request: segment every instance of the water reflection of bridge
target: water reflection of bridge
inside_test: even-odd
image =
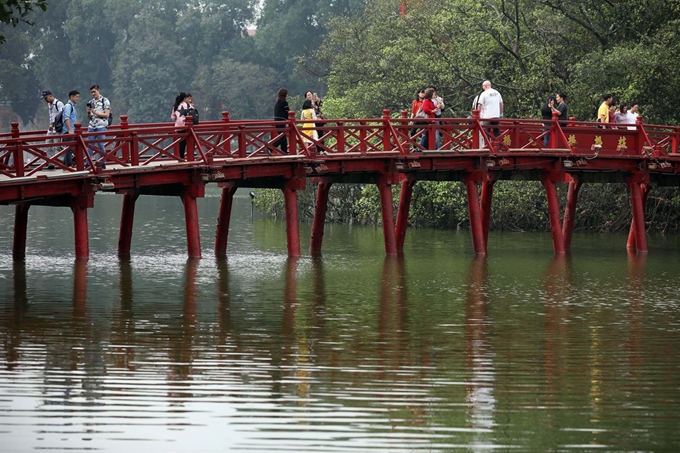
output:
[[[203,197],[206,184],[215,183],[223,188],[216,232],[215,255],[225,257],[233,196],[238,187],[281,188],[285,202],[288,255],[300,256],[297,191],[305,189],[307,181],[318,184],[310,251],[316,255],[321,249],[329,190],[334,183],[373,183],[379,188],[386,255],[395,255],[403,249],[413,186],[420,180],[461,181],[465,184],[474,253],[486,255],[494,184],[501,180],[540,180],[546,189],[554,250],[560,254],[570,249],[579,188],[585,183],[625,183],[630,191],[632,218],[628,247],[639,252],[647,252],[644,204],[651,185],[680,185],[680,128],[642,124],[641,117],[633,128],[601,129],[594,123],[571,121],[562,125],[554,118],[547,128],[541,120],[507,119],[501,123],[499,137],[492,136],[476,115],[471,119],[446,119],[428,124],[411,137],[412,124],[406,117],[392,118],[387,110],[381,119],[325,120],[318,124],[319,140],[307,144],[292,111],[288,121],[231,121],[226,111],[221,121],[205,122],[180,132],[170,124],[128,124],[125,116],[99,140],[78,126],[68,142],[56,148],[39,132],[20,132],[15,122],[11,134],[0,135],[0,203],[16,205],[13,252],[17,258],[25,255],[29,206],[37,205],[64,206],[74,212],[75,256],[80,259],[89,257],[87,211],[94,205],[95,192],[114,192],[124,196],[117,253],[129,257],[136,199],[141,195],[175,196],[183,200],[189,257],[201,257],[196,198]],[[568,183],[568,197],[562,218],[557,192],[558,183]],[[391,186],[401,183],[401,193],[395,218]],[[290,154],[285,155],[273,144],[285,137],[290,143]],[[75,169],[61,163],[65,154],[73,152],[76,157]],[[179,158],[179,142],[186,140],[187,159]],[[421,136],[429,131],[429,144],[420,146]],[[543,140],[549,133],[549,146],[543,146]],[[103,152],[97,147],[103,143],[107,151]],[[104,170],[97,160],[107,162]]]
[[[281,266],[282,281],[278,318],[265,321],[272,325],[263,331],[261,319],[254,321],[258,329],[248,329],[238,308],[234,276],[226,260],[218,260],[214,318],[206,317],[200,306],[205,303],[206,282],[200,283],[199,260],[186,261],[179,316],[153,322],[152,311],[144,310],[145,296],[136,292],[130,261],[119,262],[119,307],[113,307],[109,335],[96,327],[88,293],[88,263],[77,259],[73,267],[72,311],[45,317],[30,310],[31,286],[23,260],[14,263],[14,304],[4,305],[2,332],[8,372],[25,361],[45,360],[45,386],[65,391],[45,394],[45,406],[83,396],[92,402],[149,392],[146,398],[161,398],[183,415],[185,403],[196,398],[221,396],[248,411],[248,396],[257,391],[282,402],[294,400],[299,409],[294,416],[305,418],[305,407],[322,398],[339,398],[341,404],[357,404],[353,397],[343,401],[341,394],[361,395],[374,390],[374,404],[384,405],[387,414],[416,427],[437,419],[437,403],[443,411],[464,403],[470,435],[476,446],[492,445],[500,405],[516,400],[520,407],[528,390],[533,403],[546,407],[544,417],[558,417],[561,394],[587,378],[587,392],[578,396],[593,413],[601,412],[603,369],[622,358],[606,358],[608,347],[593,328],[589,354],[578,355],[574,352],[582,332],[573,323],[581,316],[572,300],[578,291],[573,281],[569,255],[558,255],[546,265],[541,300],[535,301],[545,322],[540,344],[526,345],[531,339],[517,329],[505,331],[490,301],[494,297],[487,260],[478,256],[470,262],[460,312],[434,326],[422,326],[409,295],[409,269],[405,257],[385,257],[381,272],[373,278],[376,299],[367,305],[376,331],[369,337],[347,325],[338,331],[338,320],[328,313],[337,303],[330,304],[323,259],[288,258]],[[628,282],[628,336],[620,346],[631,372],[638,373],[644,343],[641,298],[645,254],[630,254]],[[128,372],[154,377],[155,384],[145,389],[122,377]],[[512,380],[518,375],[541,388],[542,393],[519,386]],[[539,347],[538,361],[530,364],[521,352]],[[443,325],[459,325],[459,335],[444,337]],[[202,391],[202,383],[217,375],[221,385]],[[343,381],[344,392],[331,392],[326,386]],[[414,335],[416,329],[433,329],[432,335]],[[50,343],[37,357],[34,345]],[[67,328],[63,335],[54,335],[54,331]]]

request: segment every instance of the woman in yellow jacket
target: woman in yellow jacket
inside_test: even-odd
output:
[[[316,117],[312,104],[312,100],[306,99],[302,106],[302,110],[300,118],[304,122],[301,129],[301,133],[303,134],[303,141],[307,144],[311,144],[313,140],[318,140],[318,135],[316,130],[314,130]]]

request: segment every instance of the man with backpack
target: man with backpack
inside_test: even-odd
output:
[[[77,114],[76,105],[80,98],[80,93],[76,90],[69,91],[69,101],[65,104],[62,112],[64,124],[61,131],[62,134],[74,134],[74,127],[77,122]],[[66,145],[64,146],[71,147],[64,155],[64,164],[69,167],[74,167],[75,163],[73,147],[76,142],[71,138],[65,138],[62,140]]]
[[[43,90],[40,97],[47,103],[49,116],[49,125],[47,133],[49,136],[61,134],[63,126],[63,111],[64,105],[60,100],[56,99],[50,90]],[[46,149],[47,156],[51,158],[58,153],[60,147],[51,147]],[[46,143],[56,143],[60,141],[55,138],[49,138]],[[54,164],[49,164],[46,168],[50,170],[54,169]]]
[[[108,127],[111,123],[111,113],[109,100],[100,94],[100,86],[96,84],[90,87],[90,92],[94,98],[87,103],[87,110],[89,121],[88,132],[102,132],[107,131]],[[89,140],[103,140],[96,144],[100,151],[100,155],[98,159],[101,163],[102,169],[106,168],[105,159],[106,148],[103,141],[105,137],[103,134],[91,136]],[[92,158],[92,151],[88,147],[88,152]]]

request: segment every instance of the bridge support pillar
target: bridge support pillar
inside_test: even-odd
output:
[[[28,213],[30,207],[30,203],[21,203],[16,205],[15,212],[14,238],[13,243],[13,257],[16,261],[25,258],[26,252]]]
[[[130,257],[134,218],[136,200],[138,199],[139,193],[135,191],[124,194],[121,216],[118,246],[118,256],[122,258],[128,258]]]
[[[570,249],[573,232],[578,194],[582,185],[582,182],[575,180],[573,176],[571,181],[569,182],[569,186],[562,227],[562,232],[565,251]]]
[[[629,233],[628,244],[628,248],[635,248],[637,253],[648,253],[646,233],[645,217],[645,207],[648,189],[647,185],[629,178],[627,184],[630,192],[632,213],[633,217]]]
[[[327,211],[329,192],[332,184],[328,179],[324,179],[319,182],[317,187],[315,211],[314,215],[311,240],[310,245],[310,253],[313,255],[318,255],[321,251],[325,225],[325,219]]]
[[[181,197],[184,207],[187,239],[188,253],[189,258],[201,258],[201,253],[200,234],[198,213],[197,204],[197,199],[196,195],[192,189],[194,187],[189,187],[182,190]]]
[[[226,257],[226,252],[228,241],[228,237],[233,201],[233,197],[237,189],[236,185],[232,183],[227,183],[222,186],[222,192],[215,239],[215,245],[214,249],[216,257],[221,258]]]
[[[75,246],[75,256],[77,260],[85,260],[89,259],[89,241],[88,224],[87,209],[93,205],[94,194],[90,194],[89,196],[86,195],[74,197],[71,201],[71,205],[70,206],[74,216]]]
[[[494,183],[495,185],[496,179],[482,182],[481,207],[481,215],[485,250],[488,245],[488,239],[490,223],[490,220]]]
[[[548,176],[544,174],[542,177],[542,183],[546,191],[551,229],[554,252],[560,254],[565,253],[564,237],[563,237],[561,221],[559,201],[556,186],[556,182]]]
[[[417,181],[412,175],[405,175],[401,182],[401,188],[399,204],[397,213],[396,228],[396,247],[398,252],[403,252],[407,227],[413,188]]]
[[[395,232],[393,208],[393,200],[391,188],[392,182],[391,175],[379,175],[376,181],[380,195],[384,238],[386,255],[391,256],[397,255],[397,249],[395,236]]]
[[[299,230],[298,200],[297,199],[297,181],[289,181],[282,189],[284,197],[286,222],[286,227],[288,254],[289,257],[297,257],[301,256]]]
[[[477,182],[471,174],[469,174],[464,177],[464,182],[466,187],[468,207],[470,222],[470,227],[472,238],[474,253],[477,255],[486,255],[487,253],[482,216],[480,208],[479,193],[477,186]]]

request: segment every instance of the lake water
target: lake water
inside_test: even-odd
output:
[[[23,263],[11,259],[13,207],[0,207],[0,404],[0,452],[50,451],[175,452],[312,452],[603,451],[657,452],[680,450],[680,242],[677,237],[650,237],[650,256],[627,256],[624,235],[575,235],[571,257],[554,257],[549,234],[491,234],[487,259],[473,257],[469,231],[409,230],[403,258],[385,258],[381,229],[361,226],[327,225],[322,257],[290,259],[286,256],[285,223],[252,213],[247,191],[237,191],[226,261],[211,257],[220,192],[212,188],[199,203],[204,259],[187,260],[182,203],[178,198],[142,197],[138,200],[131,261],[119,261],[116,255],[121,196],[99,194],[90,213],[90,261],[76,262],[70,209],[31,207],[27,256]],[[310,225],[301,225],[303,251],[309,244]]]

